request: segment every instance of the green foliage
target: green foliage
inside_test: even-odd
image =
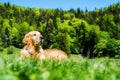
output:
[[[98,42],[100,43],[96,43],[98,44],[96,45],[95,46],[94,54],[100,57],[103,56],[113,57],[118,58],[120,57],[120,45],[119,40],[111,39],[106,40],[108,39],[102,39]]]
[[[14,50],[14,46],[9,46],[7,49],[7,54],[13,54]]]
[[[116,44],[114,49],[115,53],[115,57],[117,58],[120,58],[120,40],[116,40],[115,43],[116,41],[115,45]]]
[[[114,56],[118,57],[117,56],[119,57],[120,51],[119,53],[120,48],[120,45],[119,40],[111,39],[110,39],[107,44],[107,49],[110,57],[116,57]]]
[[[49,19],[48,22],[47,22],[45,27],[42,33],[44,37],[44,42],[43,47],[46,48],[50,47],[54,41],[53,37],[54,38],[53,32],[55,35],[55,30],[54,32],[55,28],[53,24],[53,20],[51,19]]]
[[[96,44],[94,48],[95,48],[94,52],[93,52],[96,56],[100,57],[108,54],[105,53],[106,47],[107,49],[106,43],[107,45],[107,40],[105,39],[103,39],[99,41],[100,42]]]
[[[16,46],[21,47],[23,46],[22,41],[23,37],[24,39],[25,34],[27,34],[30,30],[31,32],[30,27],[32,26],[28,26],[30,25],[26,22],[24,22],[20,24],[18,28],[18,32],[19,30],[18,35],[16,33],[16,36],[19,36],[18,40],[19,38],[18,42],[20,43]]]
[[[4,46],[3,48],[2,44],[3,44],[1,40],[1,36],[0,39],[0,51],[3,51]]]
[[[55,46],[53,47],[59,48],[67,52],[68,54],[68,56],[71,52],[70,53],[70,48],[71,44],[70,46],[71,42],[71,37],[66,33],[58,33],[57,37],[56,38],[56,43],[52,45]],[[60,44],[61,44],[61,45],[60,46]]]
[[[11,26],[9,24],[9,20],[5,19],[3,22],[2,26],[3,26],[1,30],[1,34],[2,40],[5,44],[4,43],[4,47],[8,47],[11,43],[10,34],[11,30]]]

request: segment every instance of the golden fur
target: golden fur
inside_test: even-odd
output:
[[[68,57],[66,53],[60,50],[56,49],[49,49],[43,50],[42,45],[41,47],[42,35],[37,31],[32,31],[27,34],[25,36],[23,40],[23,42],[25,45],[23,49],[22,49],[20,53],[21,53],[21,58],[28,58],[26,57],[41,59],[57,59],[58,60],[67,59]]]

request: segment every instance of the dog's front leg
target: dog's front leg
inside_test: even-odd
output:
[[[30,55],[28,51],[24,49],[23,48],[20,52],[22,60],[24,58],[30,57]]]

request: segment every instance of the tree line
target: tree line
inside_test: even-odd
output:
[[[26,8],[14,5],[12,5],[8,2],[9,3],[0,3],[0,48],[5,48],[10,46],[14,46],[18,48],[22,48],[23,46],[22,40],[25,34],[32,30],[36,30],[41,32],[44,37],[43,49],[44,48],[56,48],[61,49],[68,53],[68,54],[72,53],[73,54],[82,54],[83,56],[92,58],[95,57],[102,57],[106,56],[113,57],[120,57],[120,8],[120,3],[113,4],[103,9],[96,9],[92,11],[88,11],[86,8],[86,11],[82,11],[79,7],[77,10],[73,9],[68,10],[56,9],[44,9],[38,8],[40,9],[32,8]]]

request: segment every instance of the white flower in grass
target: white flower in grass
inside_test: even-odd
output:
[[[101,63],[95,63],[94,66],[95,71],[96,69],[101,72],[103,72],[105,70],[105,66]]]

